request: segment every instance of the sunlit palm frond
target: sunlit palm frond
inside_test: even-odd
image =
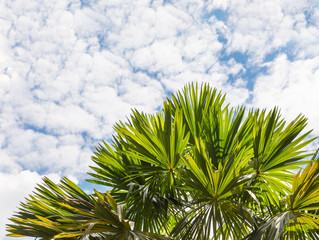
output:
[[[247,174],[244,170],[252,155],[252,143],[249,139],[249,135],[252,125],[250,120],[243,121],[244,108],[237,111],[215,110],[206,117],[211,119],[206,120],[204,135],[194,138],[194,146],[191,147],[191,151],[184,158],[184,163],[187,169],[182,176],[183,186],[191,195],[191,203],[195,206],[190,208],[189,212],[173,230],[173,234],[184,239],[207,239],[213,236],[216,240],[219,235],[225,238],[225,236],[232,236],[237,238],[246,234],[252,227],[254,221],[252,213],[238,202],[236,198],[244,189],[244,184],[251,180],[251,175]]]
[[[279,205],[279,202],[285,195],[290,193],[290,187],[294,174],[292,171],[296,169],[300,169],[300,166],[309,162],[306,158],[312,155],[301,150],[305,146],[315,139],[304,140],[311,132],[302,133],[306,125],[306,118],[300,115],[293,121],[287,125],[281,117],[277,108],[275,108],[267,114],[265,110],[255,112],[255,123],[253,129],[253,144],[254,154],[249,164],[252,168],[254,176],[253,180],[250,184],[256,191],[254,193],[260,200],[269,199],[271,204],[275,205]]]
[[[164,105],[163,112],[156,115],[147,115],[134,110],[129,123],[123,123],[116,125],[115,129],[117,133],[118,144],[116,153],[109,146],[100,147],[93,160],[100,166],[97,168],[91,168],[97,172],[90,175],[97,179],[91,181],[97,183],[105,180],[105,184],[113,187],[113,192],[116,199],[121,202],[126,203],[128,215],[144,230],[151,231],[159,231],[165,229],[168,231],[166,222],[172,217],[168,215],[170,205],[177,204],[181,193],[177,191],[175,187],[180,180],[178,169],[181,167],[182,162],[181,157],[187,149],[189,134],[186,133],[181,112],[177,110],[173,118],[170,106]],[[112,162],[108,166],[106,162]]]
[[[183,90],[175,94],[172,94],[172,99],[167,99],[168,102],[174,113],[176,109],[181,109],[186,127],[186,131],[191,133],[189,141],[192,144],[194,144],[194,137],[199,137],[202,133],[202,125],[209,112],[215,109],[222,109],[225,99],[225,95],[222,95],[220,91],[218,94],[217,89],[211,88],[208,83],[202,84],[199,88],[198,83],[190,83],[185,86]]]

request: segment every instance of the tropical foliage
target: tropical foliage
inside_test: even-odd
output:
[[[248,240],[263,239],[319,239],[319,160],[314,153],[303,151],[304,147],[315,139],[309,139],[310,132],[303,132],[306,125],[306,118],[300,115],[292,122],[286,123],[276,107],[270,111],[262,110],[247,110],[243,107],[233,108],[225,103],[225,96],[208,85],[189,84],[182,90],[164,102],[162,111],[156,114],[147,114],[134,110],[126,122],[120,122],[114,126],[115,133],[110,143],[104,142],[98,146],[92,159],[95,164],[92,169],[90,182],[107,186],[108,192],[102,193],[95,190],[93,194],[87,194],[65,177],[58,186],[45,177],[44,184],[37,187],[35,193],[23,202],[7,228],[8,236],[29,236],[44,239],[155,239],[244,239]]]

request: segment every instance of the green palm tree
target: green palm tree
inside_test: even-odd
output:
[[[306,125],[306,118],[302,116],[287,124],[281,116],[277,107],[270,111],[262,110],[247,110],[243,107],[232,108],[225,104],[225,96],[208,85],[188,84],[184,89],[165,101],[161,112],[154,114],[147,114],[134,110],[126,123],[120,122],[114,126],[115,133],[110,144],[104,142],[98,146],[92,159],[95,164],[92,169],[90,182],[107,186],[111,190],[105,194],[97,191],[88,195],[68,179],[63,179],[58,186],[44,178],[44,185],[39,185],[35,192],[11,219],[13,224],[8,225],[9,236],[31,236],[43,239],[61,238],[78,239],[203,239],[318,239],[319,220],[318,163],[314,154],[301,150],[315,139],[308,139],[310,132],[302,133]],[[299,167],[306,164],[304,171]]]

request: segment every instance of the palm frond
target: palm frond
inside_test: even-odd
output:
[[[318,228],[319,230],[319,159],[314,162],[310,162],[304,170],[300,170],[293,179],[292,188],[292,193],[285,198],[286,207],[278,214],[272,217],[259,227],[257,231],[246,239],[250,239],[305,239],[319,239]]]
[[[109,193],[101,193],[95,190],[95,195],[89,195],[84,192],[75,184],[70,180],[66,178],[62,180],[60,185],[55,184],[47,178],[44,178],[44,185],[38,185],[35,194],[30,196],[26,203],[21,203],[21,207],[14,217],[10,219],[13,223],[7,225],[8,236],[15,237],[36,237],[42,239],[115,239],[124,239],[128,240],[139,239],[143,240],[158,239],[164,240],[170,238],[152,233],[146,233],[138,230],[134,230],[134,222],[126,219],[124,206],[117,204]]]

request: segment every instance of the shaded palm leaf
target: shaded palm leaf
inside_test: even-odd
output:
[[[123,205],[118,205],[108,192],[105,195],[95,190],[95,196],[86,194],[77,186],[73,182],[66,178],[62,180],[60,185],[56,185],[47,178],[44,178],[44,185],[39,185],[35,194],[28,199],[26,203],[21,203],[21,207],[15,216],[10,219],[14,224],[7,224],[8,236],[19,237],[27,236],[32,237],[37,237],[41,239],[114,239],[132,240],[139,239],[143,240],[158,239],[169,239],[166,237],[155,234],[142,232],[134,229],[134,223],[126,219]]]
[[[247,239],[311,239],[319,239],[319,213],[319,159],[313,163],[309,163],[303,171],[300,170],[293,180],[292,187],[292,194],[289,194],[285,199],[286,206],[284,210],[278,214],[272,217],[258,228],[254,233],[247,237]]]

